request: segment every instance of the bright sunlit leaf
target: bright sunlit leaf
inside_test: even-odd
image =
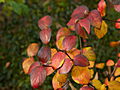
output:
[[[31,57],[36,55],[38,51],[39,47],[39,44],[37,43],[33,43],[29,45],[27,49],[27,55]]]
[[[120,68],[118,67],[115,72],[114,75],[115,76],[116,76],[120,75]]]
[[[27,74],[28,74],[30,66],[34,63],[34,59],[35,58],[32,57],[24,59],[24,61],[22,63],[23,71]]]
[[[62,44],[64,49],[64,50],[68,51],[75,47],[77,42],[77,37],[74,35],[69,35],[65,37]]]
[[[76,83],[81,84],[88,84],[90,80],[91,76],[90,69],[89,71],[88,67],[86,67],[74,66],[72,70],[72,74],[71,72],[72,78]]]
[[[48,44],[51,38],[51,29],[49,28],[50,29],[45,29],[41,31],[40,30],[39,36],[40,34],[40,38],[42,42],[42,43],[47,44]]]
[[[49,47],[45,46],[43,48],[42,46],[38,53],[39,60],[43,63],[47,63],[47,61],[49,61],[51,57],[51,49]]]
[[[108,31],[108,26],[105,21],[102,21],[102,24],[100,29],[94,28],[94,31],[96,35],[99,39],[106,35],[106,34]]]
[[[52,23],[52,19],[51,16],[46,16],[42,17],[38,22],[38,25],[41,30],[46,29],[50,27]]]

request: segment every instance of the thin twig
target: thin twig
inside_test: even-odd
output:
[[[101,18],[104,20],[112,22],[120,23],[120,21],[112,20],[105,18]]]

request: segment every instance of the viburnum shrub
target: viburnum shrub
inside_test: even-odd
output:
[[[54,72],[56,73],[53,78],[52,81],[52,85],[54,89],[55,90],[65,90],[70,86],[72,90],[76,90],[76,89],[72,84],[70,80],[72,80],[69,78],[73,78],[71,79],[78,84],[80,84],[83,86],[79,89],[82,90],[105,90],[108,88],[111,90],[116,90],[120,89],[120,77],[118,77],[120,74],[120,56],[118,53],[118,61],[115,65],[115,63],[113,60],[109,59],[106,63],[95,63],[96,57],[94,50],[92,47],[86,47],[83,42],[87,39],[88,39],[88,34],[90,34],[91,30],[90,26],[94,27],[94,32],[98,38],[101,38],[107,33],[108,27],[107,23],[105,22],[106,20],[111,21],[111,20],[105,18],[106,12],[106,3],[104,0],[100,0],[98,4],[98,8],[90,11],[87,6],[82,5],[77,7],[73,12],[71,15],[71,18],[67,24],[68,27],[62,27],[57,31],[56,38],[56,42],[55,44],[57,48],[50,48],[48,44],[49,43],[51,38],[52,30],[50,27],[52,23],[52,19],[51,16],[45,16],[41,18],[38,22],[38,25],[41,30],[39,34],[40,38],[40,39],[44,45],[45,46],[39,47],[38,43],[33,43],[28,46],[27,50],[27,54],[29,58],[24,59],[23,64],[22,62],[23,69],[25,73],[30,75],[30,78],[31,84],[33,88],[37,88],[44,83],[45,80],[47,76],[48,76]],[[95,68],[97,68],[102,69],[105,65],[108,69],[105,73],[106,77],[104,81],[104,83],[101,83],[99,79],[98,72],[96,71],[95,73]],[[108,0],[108,2],[112,4],[116,11],[120,12],[120,4],[119,0]],[[116,41],[115,43],[114,41],[109,44],[113,47],[120,45],[120,41]],[[117,20],[119,21],[113,21],[115,22],[115,26],[116,28],[120,28],[120,19]],[[33,56],[38,56],[36,57],[40,60],[39,61],[35,61]],[[113,72],[111,68],[112,67],[113,67],[114,66]]]

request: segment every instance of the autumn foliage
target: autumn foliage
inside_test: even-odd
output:
[[[39,44],[35,43],[30,44],[27,49],[27,54],[30,58],[25,58],[22,64],[24,72],[30,75],[30,78],[31,84],[33,88],[37,88],[44,83],[46,77],[54,72],[55,72],[55,74],[52,80],[52,85],[54,89],[55,90],[65,90],[70,86],[72,90],[75,87],[71,85],[70,77],[75,83],[83,85],[80,89],[81,90],[107,90],[107,86],[110,90],[117,90],[116,88],[120,87],[120,80],[119,76],[116,80],[114,76],[116,76],[120,75],[119,71],[120,71],[119,66],[120,68],[120,59],[117,60],[119,61],[115,64],[116,63],[112,60],[108,60],[105,65],[105,63],[96,63],[95,61],[97,56],[96,55],[93,48],[89,46],[85,47],[81,44],[85,44],[81,41],[88,39],[89,41],[88,35],[90,35],[92,29],[90,28],[92,27],[94,28],[94,32],[95,34],[99,39],[104,37],[108,31],[108,25],[103,17],[105,17],[106,13],[106,5],[107,7],[106,1],[102,0],[100,0],[98,4],[98,8],[93,10],[88,10],[90,9],[86,6],[82,5],[77,7],[73,12],[70,17],[71,17],[67,24],[68,27],[61,27],[57,32],[55,46],[58,48],[52,48],[48,45],[50,41],[52,32],[55,32],[51,30],[52,21],[52,17],[50,16],[45,16],[41,18],[38,22],[38,25],[41,30],[40,31],[39,35],[40,39],[44,45],[45,46],[39,47]],[[104,83],[100,82],[98,75],[98,72],[94,72],[95,68],[103,69],[105,66],[108,67],[107,76]],[[114,2],[110,2],[114,7],[116,11],[120,12],[120,5],[116,5],[116,3]],[[116,46],[115,47],[120,45],[120,41],[115,41],[117,42],[111,42],[110,45],[112,47]],[[118,21],[120,21],[119,18],[116,23],[115,24],[115,28],[120,28],[120,24]],[[34,56],[37,56],[38,60],[39,61],[34,61]],[[112,72],[111,67],[114,66],[114,70]]]

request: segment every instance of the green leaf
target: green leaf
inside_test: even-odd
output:
[[[6,1],[4,0],[0,0],[0,3],[4,3]]]

